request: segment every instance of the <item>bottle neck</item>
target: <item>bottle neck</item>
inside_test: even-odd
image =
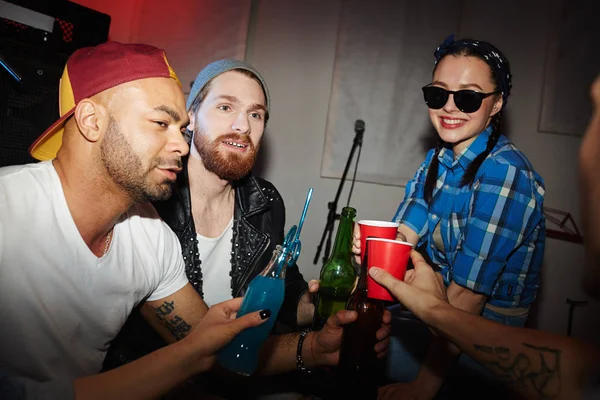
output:
[[[353,219],[351,215],[346,215],[342,214],[338,228],[331,257],[332,258],[345,258],[350,257],[352,241],[352,237]]]
[[[367,289],[367,266],[364,262],[359,268],[360,268],[360,272],[359,279],[357,286],[357,291],[364,292],[366,293]]]
[[[272,257],[267,265],[259,275],[264,276],[271,278],[284,279],[286,274],[287,265],[285,262],[282,248],[279,244],[274,251]]]
[[[357,292],[362,292],[366,293],[367,291],[368,268],[368,252],[365,252],[363,260],[360,266],[359,267],[359,279],[357,285]]]

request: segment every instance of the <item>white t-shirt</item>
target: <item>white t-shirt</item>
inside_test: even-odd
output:
[[[203,299],[209,307],[215,304],[228,300],[232,298],[231,289],[231,253],[233,233],[233,217],[223,232],[217,238],[210,238],[197,234],[199,252],[201,261],[203,288]]]
[[[187,284],[179,242],[176,236],[161,219],[150,204],[137,204],[124,214],[114,228],[112,242],[106,254],[100,258],[96,257],[83,241],[69,211],[59,178],[50,161],[13,167],[0,168],[0,370],[39,381],[76,378],[99,372],[109,343],[117,334],[134,306],[143,299],[156,300],[169,296]]]

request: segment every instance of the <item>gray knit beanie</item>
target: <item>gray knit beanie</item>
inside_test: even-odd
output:
[[[270,101],[269,91],[263,78],[257,70],[249,64],[241,60],[223,59],[211,63],[199,72],[194,82],[188,97],[186,105],[187,110],[189,111],[195,99],[208,82],[225,72],[236,69],[243,69],[252,72],[259,80],[265,95],[267,112],[269,111]]]

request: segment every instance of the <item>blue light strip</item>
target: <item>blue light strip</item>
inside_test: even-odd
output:
[[[1,54],[0,57],[0,64],[16,81],[20,83],[22,80],[21,76],[6,62],[2,56]]]

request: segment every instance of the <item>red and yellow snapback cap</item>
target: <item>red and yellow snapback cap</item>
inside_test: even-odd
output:
[[[74,52],[68,59],[60,81],[59,92],[59,106],[60,118],[53,124],[30,146],[29,151],[31,156],[41,161],[53,159],[61,146],[65,122],[74,112],[76,105],[83,99],[88,98],[103,91],[127,82],[142,79],[158,77],[172,78],[181,86],[179,79],[169,64],[164,51],[153,46],[142,44],[124,44],[112,41],[93,47],[82,48]]]

